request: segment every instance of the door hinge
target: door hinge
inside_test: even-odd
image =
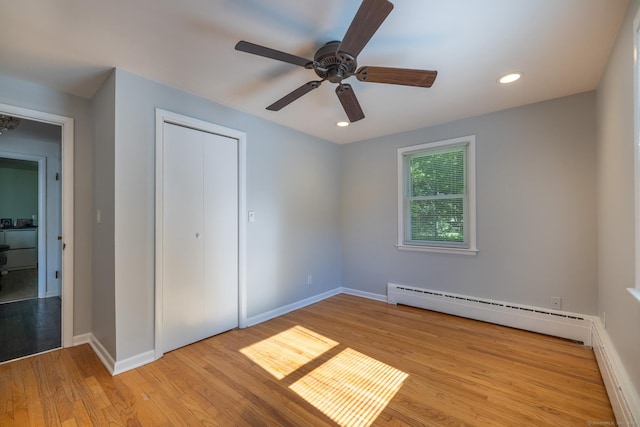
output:
[[[61,277],[61,275],[60,271],[55,271],[55,278],[57,279]]]
[[[55,180],[58,181],[60,180],[60,173],[56,173],[55,176]]]

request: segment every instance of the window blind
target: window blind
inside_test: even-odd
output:
[[[422,243],[435,242],[460,246],[466,243],[465,223],[467,198],[466,170],[467,154],[467,144],[437,149],[426,150],[406,155],[406,196],[408,223],[406,240],[416,243]]]

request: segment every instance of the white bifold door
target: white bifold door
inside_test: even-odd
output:
[[[161,348],[166,352],[234,328],[238,325],[238,140],[164,122],[163,161],[163,178],[162,307]]]

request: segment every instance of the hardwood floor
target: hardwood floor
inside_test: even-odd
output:
[[[0,365],[0,426],[90,425],[167,426],[173,425],[248,426],[364,426],[371,425],[454,426],[584,426],[615,421],[592,350],[568,341],[413,308],[385,304],[343,294],[253,327],[228,332],[166,354],[158,361],[111,378],[87,344]]]

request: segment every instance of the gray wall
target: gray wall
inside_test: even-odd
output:
[[[342,147],[342,216],[343,286],[384,295],[386,282],[391,282],[542,307],[550,307],[550,297],[563,297],[563,310],[595,315],[597,308],[595,157],[595,94],[591,92],[386,137],[349,144]],[[395,247],[397,236],[397,179],[396,148],[464,136],[477,135],[477,239],[479,251],[476,256],[397,251]]]
[[[336,145],[245,114],[192,95],[116,69],[115,195],[114,204],[116,324],[117,336],[117,361],[154,349],[154,297],[155,107],[247,132],[247,208],[256,212],[256,222],[248,224],[247,309],[249,317],[334,289],[341,284],[339,221],[340,185],[340,147]],[[313,275],[313,285],[307,285],[308,273]]]
[[[634,299],[625,289],[635,287],[635,250],[634,233],[637,225],[634,214],[634,145],[633,20],[640,7],[640,1],[634,0],[630,4],[597,92],[597,118],[598,124],[597,143],[598,235],[599,251],[598,256],[599,316],[606,319],[606,329],[634,384],[636,390],[640,390],[640,336],[638,329],[640,322],[640,302]]]
[[[74,215],[74,251],[74,336],[91,332],[91,303],[92,255],[92,229],[91,225],[92,213],[92,153],[90,104],[88,100],[59,92],[37,85],[0,75],[0,103],[75,118],[75,133],[74,161],[75,181],[74,194],[75,198]]]
[[[94,224],[93,237],[93,268],[92,315],[93,333],[115,361],[116,354],[115,255],[114,224],[115,144],[115,72],[112,72],[92,100],[94,152],[93,163],[93,203]],[[100,209],[101,222],[97,223],[97,213]]]

